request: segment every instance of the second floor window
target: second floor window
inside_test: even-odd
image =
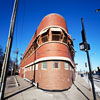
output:
[[[52,31],[52,41],[60,41],[61,36],[61,32],[57,31]]]
[[[43,43],[48,41],[48,33],[46,32],[47,33],[43,33],[41,37]]]

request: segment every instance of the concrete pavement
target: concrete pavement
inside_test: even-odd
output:
[[[19,81],[20,86],[17,87],[17,85],[14,87],[9,87],[7,88],[6,86],[5,96],[5,100],[93,100],[92,92],[90,91],[89,90],[89,84],[86,83],[83,78],[78,75],[76,76],[76,80],[70,89],[67,90],[62,92],[49,92],[38,89],[28,82],[22,79],[21,77],[17,76],[16,75],[17,82],[18,80],[17,84]],[[100,98],[97,98],[97,100],[100,100]],[[16,82],[15,83],[16,85]]]
[[[98,78],[93,78],[95,90],[96,94],[100,97],[100,79]],[[84,75],[83,79],[84,79],[87,84],[89,84],[89,86],[92,90],[92,87],[87,75]]]

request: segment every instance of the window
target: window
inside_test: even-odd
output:
[[[69,63],[69,70],[72,71],[73,71],[73,69],[71,65]]]
[[[53,27],[52,29],[51,27],[52,35],[52,41],[60,41],[61,37],[61,32],[63,31],[59,28]]]
[[[61,37],[61,32],[57,31],[52,31],[52,41],[60,41]]]
[[[67,43],[67,37],[64,37],[63,42],[66,43]]]
[[[60,62],[56,61],[54,61],[53,64],[53,68],[60,68]]]
[[[63,41],[65,43],[67,43],[68,40],[67,33],[66,33],[63,31],[64,36]]]
[[[42,62],[42,69],[47,69],[47,62]]]
[[[48,41],[48,32],[44,33],[43,33],[41,37],[43,43]]]
[[[65,62],[64,64],[65,70],[68,70],[69,64]]]
[[[38,46],[38,45],[35,41],[34,46],[34,51]]]

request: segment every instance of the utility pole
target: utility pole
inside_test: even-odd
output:
[[[85,30],[83,22],[83,18],[81,18],[82,25],[82,29],[83,27],[81,34],[82,32],[82,38],[83,42],[79,44],[80,46],[80,50],[85,51],[87,55],[87,57],[89,68],[90,82],[91,82],[93,95],[94,100],[96,100],[96,95],[94,85],[92,74],[91,67],[90,59],[88,50],[90,50],[90,46],[87,42],[86,37]]]
[[[17,68],[18,70],[18,57],[19,49],[18,47],[16,51],[14,51],[14,54],[16,54],[16,59],[14,63],[13,70],[15,76],[16,70]]]
[[[23,56],[23,54],[20,54],[20,62],[22,60]]]
[[[14,29],[16,16],[18,4],[18,0],[15,0],[14,5],[13,11],[12,15],[11,22],[10,26],[8,39],[6,48],[5,55],[2,67],[1,80],[0,88],[1,92],[1,95],[0,100],[3,100],[4,99],[4,95],[6,83],[7,72],[9,65],[9,61],[12,44],[13,38]]]

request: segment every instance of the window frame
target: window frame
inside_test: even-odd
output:
[[[52,68],[55,69],[60,69],[60,61],[54,61],[52,63]],[[54,66],[55,62],[59,63],[58,64],[58,67],[56,67]]]
[[[65,70],[69,70],[69,63],[68,62],[64,62],[64,68]],[[67,68],[66,66],[67,63]]]
[[[52,41],[60,41],[61,39],[61,31],[51,31],[52,33]],[[53,36],[59,36],[59,40],[57,40],[53,39]],[[58,32],[60,33],[57,33]]]
[[[49,28],[47,31],[42,34],[41,35],[41,39],[42,43],[44,43],[49,41]],[[44,38],[47,37],[47,41],[45,41],[43,42],[43,38]]]
[[[47,62],[42,62],[42,70],[46,70],[47,68]],[[46,67],[44,67],[44,63],[46,63]]]

